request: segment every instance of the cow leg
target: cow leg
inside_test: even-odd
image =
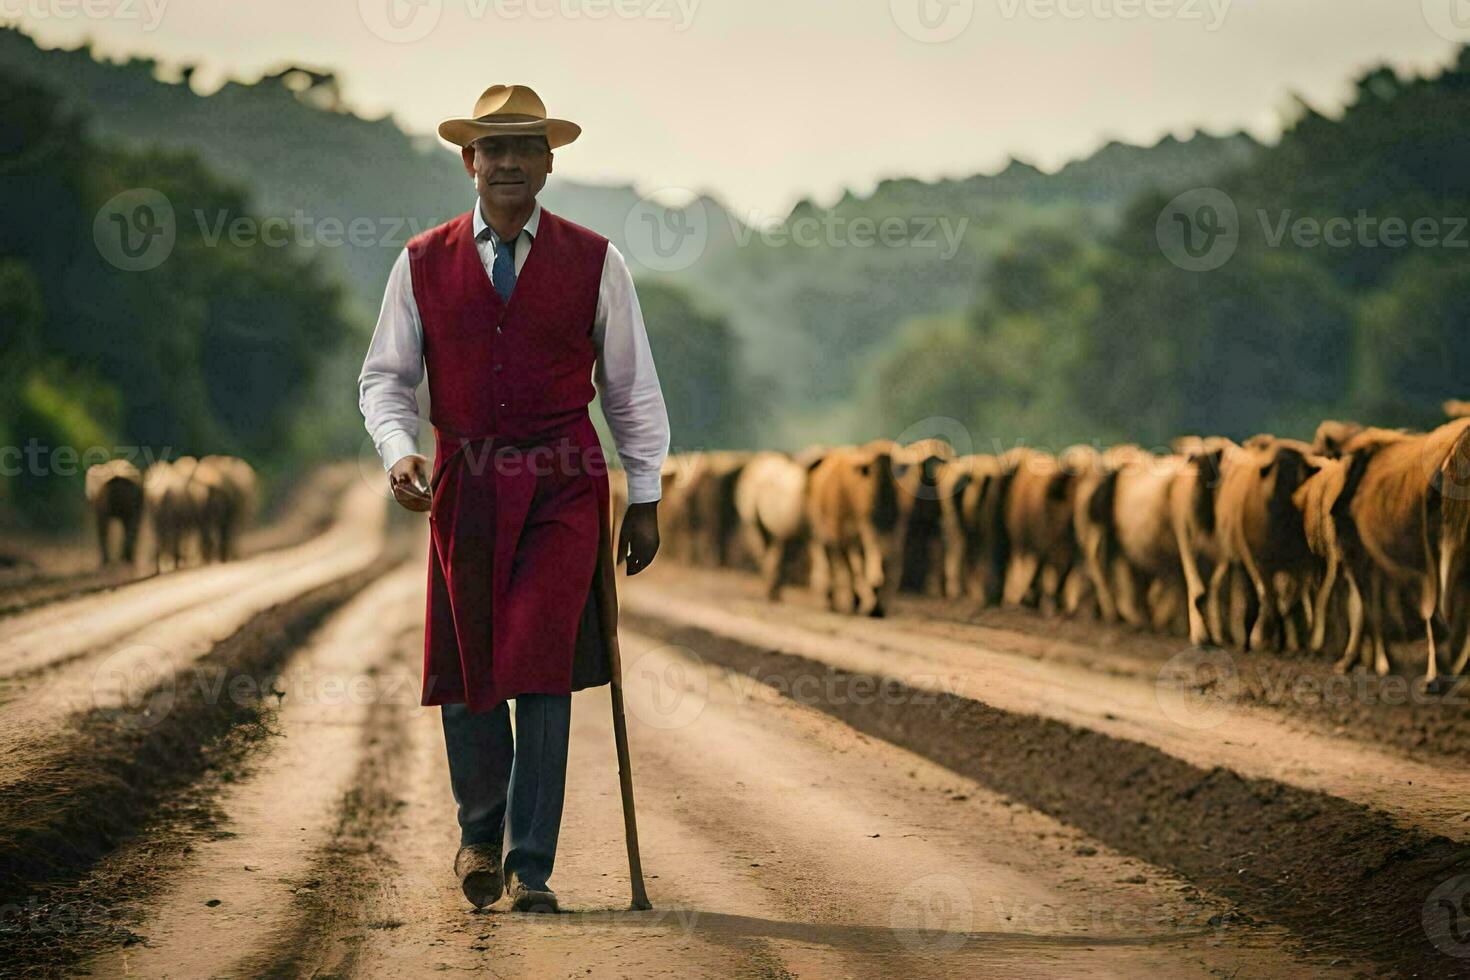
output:
[[[1187,592],[1183,577],[1179,574],[1170,574],[1161,580],[1163,584],[1163,591],[1161,595],[1161,609],[1166,615],[1161,628],[1165,632],[1175,635],[1188,632]]]
[[[878,598],[867,575],[865,551],[860,541],[849,541],[846,550],[846,566],[850,574],[856,596],[855,611],[865,615],[873,614],[878,606]]]
[[[1038,609],[1047,615],[1058,615],[1061,610],[1060,594],[1063,583],[1062,573],[1051,561],[1041,563],[1038,579]]]
[[[786,553],[786,542],[780,539],[772,538],[764,551],[752,552],[760,555],[760,580],[766,584],[766,598],[773,602],[781,597],[781,565]]]
[[[1383,575],[1375,570],[1372,574],[1369,592],[1368,617],[1369,635],[1375,672],[1380,676],[1388,675],[1391,665],[1388,657],[1384,626],[1385,611],[1384,606],[1384,592],[1386,588]]]
[[[817,599],[830,608],[834,608],[833,601],[833,572],[825,544],[814,537],[809,540],[808,546],[809,564],[809,586]]]
[[[1326,633],[1328,618],[1329,604],[1335,588],[1339,571],[1340,559],[1334,547],[1326,560],[1324,571],[1316,592],[1311,636],[1309,642],[1309,650],[1314,653],[1321,653],[1326,645]]]
[[[1462,676],[1468,663],[1470,663],[1470,622],[1462,621],[1458,623],[1452,623],[1452,639],[1459,644],[1459,651],[1449,673],[1456,678]],[[1463,609],[1467,597],[1463,586],[1457,586],[1459,593],[1456,602],[1456,609]]]
[[[135,559],[140,527],[140,521],[136,516],[124,522],[123,559],[131,566]]]
[[[1350,568],[1344,567],[1344,576],[1347,587],[1347,608],[1349,632],[1344,653],[1334,666],[1335,673],[1346,673],[1360,654],[1363,636],[1364,614],[1363,598],[1356,577]]]
[[[1038,560],[1029,555],[1015,555],[1012,560],[1012,565],[1008,575],[1009,582],[1007,588],[1010,595],[1009,603],[1029,608],[1037,608],[1039,604],[1039,591],[1036,584],[1040,576],[1041,566]]]
[[[829,548],[828,556],[832,577],[832,597],[831,608],[836,612],[850,613],[855,610],[857,603],[857,596],[854,576],[846,546],[840,543],[832,543]]]
[[[1453,641],[1459,650],[1452,668],[1453,676],[1461,676],[1470,658],[1470,616],[1465,612],[1470,604],[1470,581],[1466,581],[1463,564],[1458,551],[1455,570],[1448,587],[1448,594],[1441,594],[1441,608],[1445,610],[1445,620],[1450,625]]]
[[[863,560],[863,581],[871,598],[871,604],[867,606],[867,614],[874,616],[883,616],[887,604],[886,600],[896,591],[899,584],[898,575],[888,576],[885,569],[883,543],[875,529],[868,524],[860,528],[861,555]]]
[[[1095,530],[1087,535],[1087,539],[1081,543],[1085,571],[1093,586],[1100,619],[1106,622],[1115,622],[1118,618],[1117,603],[1107,576],[1104,552],[1106,548],[1103,534]]]
[[[1195,646],[1206,646],[1210,640],[1205,613],[1205,605],[1207,592],[1198,557],[1188,541],[1185,529],[1177,524],[1174,529],[1176,543],[1184,576],[1186,607],[1190,643]]]
[[[1253,587],[1258,606],[1255,610],[1247,610],[1245,635],[1245,648],[1248,652],[1256,640],[1254,627],[1259,626],[1260,631],[1259,642],[1263,645],[1271,644],[1276,652],[1281,652],[1281,635],[1280,610],[1274,582],[1272,576],[1264,575],[1247,549],[1242,551],[1242,564]]]
[[[958,515],[947,509],[943,516],[943,586],[945,596],[950,599],[958,599],[963,597],[965,591],[966,551],[966,537]]]
[[[1419,606],[1418,611],[1424,626],[1428,647],[1424,684],[1431,687],[1437,681],[1439,668],[1438,636],[1443,630],[1435,628],[1440,621],[1439,612],[1439,598],[1435,570],[1431,567],[1429,574],[1425,575],[1421,583]]]
[[[1086,575],[1075,570],[1066,576],[1062,590],[1063,594],[1062,601],[1064,611],[1069,616],[1076,616],[1084,605],[1091,605],[1096,609],[1095,596],[1091,588],[1092,584],[1090,578]]]
[[[1298,653],[1301,649],[1301,636],[1304,630],[1300,627],[1306,625],[1299,621],[1303,613],[1301,602],[1302,581],[1294,573],[1279,574],[1273,584],[1277,590],[1277,598],[1282,628],[1282,641],[1285,650]]]
[[[1231,577],[1231,563],[1221,559],[1213,568],[1207,588],[1206,615],[1206,625],[1216,644],[1225,645],[1233,640],[1228,633],[1228,618],[1225,607],[1229,605],[1229,584]]]
[[[1118,612],[1121,619],[1131,626],[1142,627],[1146,625],[1147,581],[1141,572],[1125,559],[1119,558],[1113,562],[1114,578],[1118,585],[1116,596]]]
[[[101,565],[106,566],[109,562],[109,533],[111,520],[107,515],[99,513],[95,520]]]

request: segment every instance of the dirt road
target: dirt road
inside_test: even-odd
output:
[[[468,907],[450,871],[458,837],[437,710],[418,706],[426,538],[417,524],[403,556],[385,563],[382,499],[349,492],[325,535],[224,568],[185,572],[14,616],[0,662],[13,684],[0,712],[10,751],[0,772],[0,865],[11,891],[2,943],[16,973],[139,977],[388,976],[467,971],[503,976],[1245,976],[1462,974],[1467,961],[1424,890],[1465,866],[1464,769],[1328,733],[1246,701],[1161,686],[1156,656],[903,613],[880,622],[837,616],[800,602],[769,606],[746,577],[661,566],[624,585],[624,677],[651,912],[630,912],[607,689],[576,695],[568,798],[554,883],[566,911],[550,918]],[[98,685],[99,667],[121,654],[147,666],[161,636],[175,661],[152,688]],[[121,798],[126,819],[100,825],[42,804],[76,797],[93,807]],[[78,837],[90,843],[47,863],[25,849]]]
[[[606,689],[576,696],[570,786],[555,883],[566,914],[545,918],[468,908],[449,870],[457,839],[437,711],[416,706],[421,570],[412,563],[371,587],[330,619],[285,674],[285,690],[321,691],[326,677],[363,685],[370,696],[333,702],[288,696],[266,759],[220,797],[221,823],[158,876],[160,888],[129,927],[142,940],[101,954],[88,965],[99,975],[161,976],[345,975],[410,977],[433,971],[486,971],[498,976],[1139,975],[1281,975],[1306,967],[1279,929],[1236,922],[1230,907],[1166,871],[1138,862],[933,764],[726,672],[711,672],[681,651],[635,633],[625,636],[630,724],[652,912],[627,912],[626,869]],[[228,951],[208,940],[228,929]]]

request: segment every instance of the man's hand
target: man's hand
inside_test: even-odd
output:
[[[428,460],[422,455],[410,454],[395,462],[389,472],[390,485],[395,500],[402,506],[411,511],[418,512],[425,512],[431,509],[432,497],[428,489]]]
[[[629,504],[622,522],[615,554],[616,561],[621,562],[626,559],[628,575],[636,575],[651,563],[659,547],[659,534],[657,522],[657,501]]]

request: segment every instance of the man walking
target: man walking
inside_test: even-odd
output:
[[[507,893],[517,911],[557,911],[550,885],[563,803],[571,692],[610,681],[609,653],[617,638],[607,469],[587,408],[597,392],[626,473],[629,499],[615,554],[633,575],[649,565],[658,549],[657,504],[670,429],[633,282],[622,256],[605,238],[547,211],[535,200],[552,168],[552,149],[574,141],[581,129],[572,122],[548,117],[542,100],[528,86],[494,84],[481,95],[471,117],[445,120],[438,133],[461,148],[465,169],[478,194],[473,210],[413,238],[391,271],[379,320],[359,378],[359,404],[400,505],[428,513],[431,532],[422,705],[439,705],[462,838],[454,865],[466,898],[480,908]],[[427,369],[436,448],[432,472],[415,445],[419,419],[415,390]],[[508,703],[516,702],[513,738]]]

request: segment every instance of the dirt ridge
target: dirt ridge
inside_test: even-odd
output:
[[[77,717],[74,739],[58,761],[0,798],[0,901],[8,905],[61,904],[83,900],[106,907],[136,897],[119,892],[104,897],[76,894],[85,875],[210,772],[243,761],[250,747],[270,733],[272,679],[307,636],[356,593],[403,561],[402,543],[391,541],[372,564],[258,613],[197,662],[198,667],[252,680],[244,689],[264,694],[260,697],[212,697],[198,685],[164,680],[154,694],[170,699],[168,715],[154,725],[138,725],[126,709],[92,709]],[[64,935],[58,943],[40,944],[23,930],[0,932],[0,957],[16,972],[51,972],[74,959]]]
[[[844,671],[804,657],[762,649],[707,631],[624,610],[629,628],[696,650],[710,663],[744,673],[867,734],[898,745],[1087,833],[1118,850],[1171,869],[1239,904],[1247,912],[1290,928],[1307,950],[1377,961],[1387,971],[1407,976],[1470,976],[1470,961],[1446,956],[1430,942],[1421,921],[1430,892],[1454,875],[1470,872],[1470,846],[1398,826],[1382,814],[1355,803],[1263,779],[1246,779],[1224,768],[1201,769],[1149,746],[1054,720],[1003,711],[969,698],[912,689],[894,679]],[[856,695],[882,689],[888,696]],[[794,683],[815,676],[823,683]]]

